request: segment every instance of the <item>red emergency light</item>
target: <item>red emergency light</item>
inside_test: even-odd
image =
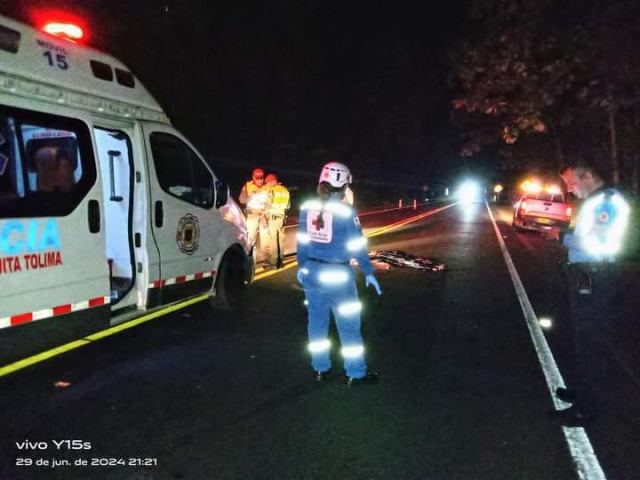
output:
[[[77,25],[69,23],[65,23],[51,22],[53,23],[48,23],[42,27],[42,30],[49,34],[73,41],[78,41],[84,37],[84,33],[82,29]]]

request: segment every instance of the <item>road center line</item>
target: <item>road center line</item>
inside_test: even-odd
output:
[[[536,315],[530,302],[502,236],[488,204],[485,202],[490,217],[502,252],[512,280],[541,366],[544,374],[549,391],[556,409],[566,408],[568,405],[557,398],[554,393],[558,387],[565,387],[564,381],[543,333],[541,329]],[[602,480],[606,478],[587,435],[584,429],[580,427],[562,427],[579,478],[586,480]]]

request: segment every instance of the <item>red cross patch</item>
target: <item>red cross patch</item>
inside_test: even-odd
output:
[[[311,241],[321,243],[330,243],[332,240],[332,226],[333,214],[330,212],[323,212],[319,216],[320,212],[317,210],[309,210],[307,218],[307,233]]]

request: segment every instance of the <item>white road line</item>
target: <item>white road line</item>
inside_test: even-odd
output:
[[[556,409],[567,408],[567,404],[558,399],[555,395],[556,388],[566,386],[544,335],[539,325],[537,317],[530,302],[502,236],[488,204],[485,203],[513,283],[534,345],[544,374],[549,391]],[[579,427],[562,427],[579,478],[587,480],[602,480],[606,478],[587,435],[584,429]]]

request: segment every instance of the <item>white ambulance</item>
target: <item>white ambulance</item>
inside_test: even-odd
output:
[[[234,306],[255,273],[255,258],[242,213],[228,194],[228,187],[220,181],[193,146],[172,125],[160,106],[127,67],[110,56],[0,16],[0,366],[177,301],[208,293],[222,306]]]

